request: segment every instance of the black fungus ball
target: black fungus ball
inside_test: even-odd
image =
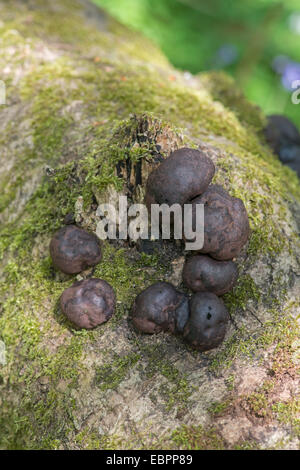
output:
[[[192,222],[193,230],[195,230],[196,224],[195,218],[197,204],[204,204],[204,245],[200,252],[207,254],[218,260],[228,260],[232,259],[238,255],[248,239],[250,231],[248,216],[246,209],[241,199],[230,196],[228,192],[220,186],[211,184],[208,188],[200,197],[195,198],[192,202]]]
[[[176,203],[181,205],[201,194],[206,190],[214,175],[215,167],[211,159],[199,150],[187,148],[182,148],[175,151],[156,168],[149,176],[147,181],[145,201],[149,211],[152,204],[161,204],[165,203],[169,205]]]
[[[186,260],[183,270],[182,277],[185,284],[188,288],[195,292],[211,292],[217,295],[222,295],[231,290],[234,286],[238,277],[238,269],[236,264],[232,261],[219,261],[205,255],[195,255]]]
[[[163,331],[169,331],[173,333],[180,333],[183,329],[188,317],[188,300],[186,296],[176,290],[174,286],[166,282],[157,282],[140,293],[135,299],[132,310],[131,319],[134,326],[140,331],[151,334]]]
[[[297,172],[299,178],[300,176],[300,135],[299,131],[293,123],[287,118],[281,115],[270,115],[268,118],[268,122],[264,131],[266,139],[275,154],[278,155],[281,162]]]
[[[79,328],[90,329],[94,328],[109,320],[115,311],[116,298],[113,288],[105,280],[94,278],[88,279],[76,282],[70,287],[65,290],[61,296],[60,302],[61,309],[68,319]]]
[[[58,230],[53,236],[50,245],[50,253],[54,266],[63,272],[69,274],[76,274],[86,269],[99,263],[102,256],[99,240],[97,236],[73,225],[67,225]]]
[[[280,149],[291,145],[295,145],[300,146],[300,134],[297,128],[287,117],[280,115],[269,115],[268,118],[268,122],[266,127],[264,131],[266,139],[268,143],[276,154],[279,154]]]
[[[183,338],[192,347],[200,351],[206,351],[217,347],[224,339],[229,318],[228,312],[222,300],[214,294],[210,292],[198,292],[192,296],[189,304],[190,312],[189,318],[183,330]]]
[[[288,166],[297,173],[297,174],[300,179],[300,146],[291,146],[283,148],[282,148],[279,153],[279,157],[282,163]]]

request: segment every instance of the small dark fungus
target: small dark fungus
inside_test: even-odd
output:
[[[210,292],[198,292],[191,297],[190,304],[190,313],[189,318],[184,328],[183,335],[184,340],[192,347],[201,351],[206,351],[217,347],[223,340],[225,336],[227,324],[229,320],[229,314],[222,300],[214,294]]]
[[[91,266],[93,266],[100,262],[102,256],[99,241],[97,236],[73,225],[67,225],[58,230],[54,235],[50,243],[50,253],[54,266],[63,272],[69,274],[76,274]]]
[[[134,326],[142,332],[151,334],[163,331],[169,331],[173,333],[181,331],[188,317],[188,304],[186,296],[176,290],[174,286],[166,282],[157,282],[140,293],[136,298],[133,305],[131,318]]]
[[[175,151],[156,168],[148,177],[146,188],[146,195],[145,200],[149,211],[152,204],[161,204],[165,203],[169,205],[177,203],[182,205],[205,191],[210,183],[214,175],[215,167],[211,159],[199,150],[187,148],[182,148]]]
[[[238,275],[237,265],[232,261],[218,261],[206,255],[195,255],[186,260],[183,270],[182,277],[185,284],[188,288],[195,292],[212,292],[217,295],[222,295],[231,290],[237,281]]]
[[[287,117],[280,115],[270,115],[268,118],[268,122],[266,127],[264,130],[265,136],[267,141],[274,153],[278,155],[281,162],[297,172],[299,179],[300,177],[300,134],[297,128]]]
[[[63,312],[71,322],[75,324],[78,328],[90,329],[94,328],[109,320],[114,313],[116,301],[114,290],[106,281],[95,278],[88,279],[76,282],[62,293],[60,300],[60,305]]]
[[[300,134],[297,128],[287,117],[280,115],[269,115],[268,118],[268,122],[266,127],[264,131],[265,136],[268,143],[273,150],[275,154],[279,155],[281,149],[293,145],[300,146]]]
[[[238,255],[248,239],[250,230],[247,212],[241,199],[230,196],[225,189],[218,185],[210,185],[203,194],[192,201],[192,225],[194,231],[196,226],[195,220],[196,208],[197,204],[204,204],[204,246],[199,252],[209,254],[214,258],[218,260],[228,260],[232,259]]]

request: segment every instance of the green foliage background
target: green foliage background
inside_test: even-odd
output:
[[[195,73],[205,70],[220,68],[221,66],[216,59],[218,51],[224,44],[233,45],[237,51],[237,59],[233,64],[221,67],[234,76],[248,98],[262,107],[266,113],[278,113],[287,114],[300,128],[300,107],[291,103],[291,92],[285,90],[281,83],[281,77],[273,71],[272,63],[277,55],[286,55],[293,61],[300,62],[300,35],[290,29],[289,22],[291,14],[300,11],[300,0],[286,0],[279,2],[271,0],[111,0],[94,0],[95,3],[109,11],[112,15],[128,26],[140,31],[157,43],[171,61],[177,68]]]

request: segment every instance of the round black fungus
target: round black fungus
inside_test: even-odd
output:
[[[184,301],[186,300],[185,295],[177,291],[170,283],[164,282],[157,282],[146,289],[137,296],[133,305],[131,318],[134,326],[142,332],[151,334],[163,331],[169,331],[173,333],[183,328],[183,324],[188,316],[188,303]],[[178,318],[176,319],[178,313]]]
[[[148,177],[146,188],[146,195],[145,200],[149,211],[151,208],[151,204],[161,204],[165,203],[169,205],[176,203],[181,205],[201,194],[206,190],[214,175],[215,167],[211,159],[197,149],[182,148],[175,151],[156,168]]]
[[[195,198],[192,202],[192,210],[193,218],[192,225],[194,231],[196,226],[195,220],[196,208],[197,204],[204,204],[204,245],[200,252],[207,254],[218,260],[228,260],[232,259],[238,255],[248,239],[250,230],[247,212],[241,199],[230,196],[228,192],[219,185],[210,185],[206,191],[199,197]]]
[[[106,281],[96,278],[92,278],[76,282],[70,287],[65,290],[61,296],[60,301],[60,305],[63,312],[71,322],[80,328],[91,329],[96,327],[109,320],[114,313],[116,300],[114,290]]]
[[[79,273],[84,270],[99,263],[102,257],[100,245],[97,236],[73,225],[67,225],[58,230],[54,235],[50,243],[50,253],[54,266],[63,272],[69,274],[74,274]]]
[[[275,154],[278,155],[282,163],[288,166],[296,172],[300,179],[300,135],[299,131],[293,123],[287,118],[281,115],[270,115],[268,118],[268,123],[264,131],[266,139]]]
[[[196,349],[202,351],[206,351],[217,347],[223,340],[226,332],[226,328],[229,318],[228,312],[222,300],[214,294],[209,292],[198,292],[191,297],[190,304],[190,316],[184,328],[183,335],[184,340],[191,346]]]

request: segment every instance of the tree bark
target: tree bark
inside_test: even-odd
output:
[[[222,73],[206,73],[194,77],[173,69],[161,53],[144,38],[120,25],[87,1],[0,0],[0,79],[6,84],[6,105],[0,105],[0,212],[1,234],[0,253],[0,449],[124,449],[155,448],[178,449],[297,448],[299,435],[299,407],[296,351],[298,347],[299,283],[299,185],[296,175],[282,165],[266,146],[261,132],[265,122],[262,112],[247,101],[231,79]],[[127,319],[133,300],[141,290],[157,280],[168,280],[182,290],[181,271],[186,254],[182,245],[169,242],[154,245],[149,254],[142,245],[125,241],[103,243],[103,261],[95,268],[76,276],[63,275],[54,270],[49,255],[49,242],[53,233],[68,218],[75,217],[78,225],[95,231],[97,221],[96,210],[98,202],[117,200],[119,194],[126,194],[134,201],[142,201],[147,176],[155,164],[181,146],[199,147],[213,159],[217,170],[213,180],[244,201],[251,224],[251,239],[238,259],[240,274],[238,286],[224,298],[231,315],[231,322],[223,346],[207,353],[193,352],[177,338],[164,333],[152,336],[136,334]],[[77,331],[65,319],[57,306],[60,294],[78,278],[102,277],[112,284],[117,294],[117,312],[112,320],[93,331]]]

